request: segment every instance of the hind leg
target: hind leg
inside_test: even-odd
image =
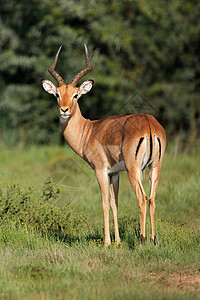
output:
[[[144,190],[144,189],[142,185],[141,178],[141,172],[140,168],[136,166],[132,166],[132,167],[128,169],[128,173],[130,182],[135,192],[138,199],[140,211],[140,231],[141,243],[145,241],[145,232],[146,214],[147,197]]]
[[[154,222],[155,202],[155,200],[156,190],[158,185],[160,173],[160,168],[159,166],[155,167],[152,166],[150,170],[149,178],[150,184],[150,191],[149,204],[149,208],[151,224],[151,237],[154,243],[155,246],[156,244],[156,240]]]

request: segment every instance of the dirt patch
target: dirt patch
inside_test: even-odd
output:
[[[154,284],[161,284],[169,288],[178,288],[182,290],[184,292],[189,292],[187,291],[194,292],[200,294],[200,272],[195,271],[197,272],[190,273],[186,271],[181,271],[178,273],[173,273],[166,276],[166,274],[164,275],[157,276],[152,274],[151,277],[154,277]]]

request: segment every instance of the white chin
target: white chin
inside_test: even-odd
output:
[[[67,121],[70,117],[71,116],[60,116],[60,121],[63,122]]]

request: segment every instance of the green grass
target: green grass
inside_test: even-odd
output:
[[[199,177],[200,151],[192,156],[182,153],[175,158],[170,150],[166,151],[156,198],[156,234],[158,238],[158,245],[156,249],[150,242],[150,225],[148,216],[146,228],[148,238],[146,245],[141,247],[139,241],[139,212],[137,200],[128,180],[126,173],[121,173],[120,180],[119,207],[119,226],[122,243],[117,247],[113,242],[110,248],[104,248],[103,217],[99,189],[93,171],[67,147],[33,147],[26,149],[8,149],[1,146],[0,167],[0,197],[1,201],[0,214],[0,299],[103,299],[200,299],[200,224]],[[145,190],[148,191],[148,171],[144,177]],[[114,232],[111,215],[111,235],[114,239]],[[52,178],[52,182],[45,179]]]

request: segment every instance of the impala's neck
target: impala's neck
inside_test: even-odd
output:
[[[79,106],[77,102],[73,116],[68,120],[70,121],[60,121],[62,131],[65,139],[69,145],[79,156],[83,157],[83,150],[84,144],[88,129],[90,121],[85,119],[82,115]]]

